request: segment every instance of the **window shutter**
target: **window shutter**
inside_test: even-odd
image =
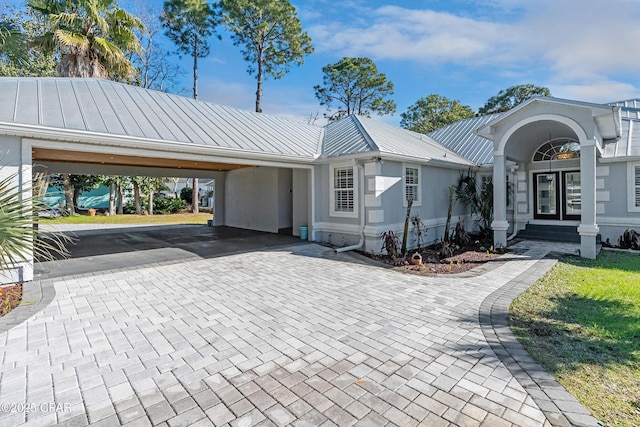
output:
[[[640,165],[636,165],[635,167],[634,165],[634,177],[635,197],[635,205],[636,207],[640,207]]]

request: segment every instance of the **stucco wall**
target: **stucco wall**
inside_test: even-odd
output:
[[[286,168],[259,167],[234,170],[226,173],[224,180],[224,225],[260,231],[277,233],[279,229],[293,227],[294,202],[293,189],[293,170]],[[306,212],[297,213],[299,223],[305,220]],[[219,194],[217,187],[215,194]],[[219,225],[217,220],[215,225]]]
[[[403,177],[404,165],[420,168],[420,201],[412,206],[411,217],[418,216],[428,229],[427,234],[422,236],[422,246],[443,239],[448,207],[449,194],[448,187],[456,183],[461,171],[457,169],[453,169],[392,161],[375,162],[365,160],[359,163],[361,168],[360,174],[359,206],[364,205],[364,216],[365,222],[364,233],[365,241],[363,249],[368,252],[380,252],[382,245],[380,233],[391,230],[401,236],[403,232],[407,206],[403,203],[404,197],[404,184]],[[319,240],[337,246],[353,245],[359,241],[361,228],[360,214],[354,218],[330,216],[330,206],[331,164],[317,165],[315,170],[317,211],[316,218],[320,227]],[[454,227],[459,217],[466,221],[468,230],[474,226],[468,219],[468,210],[454,202],[454,208],[450,226]],[[414,228],[411,224],[409,228],[408,247],[417,245]]]
[[[31,195],[32,170],[31,149],[23,149],[21,138],[17,137],[7,136],[0,135],[0,179],[5,179],[9,177],[15,177],[11,180],[19,187],[21,198],[29,199]],[[17,263],[11,268],[4,270],[0,270],[0,284],[13,283],[33,280],[33,261],[30,254],[24,254],[20,257],[28,260],[26,261]]]
[[[225,224],[228,226],[275,233],[278,233],[278,168],[260,167],[258,168],[248,168],[231,171],[227,173],[225,181]]]
[[[611,243],[616,244],[618,239],[626,229],[633,229],[640,232],[640,212],[629,211],[628,206],[628,193],[629,187],[628,162],[603,163],[599,162],[596,169],[596,199],[597,221],[603,241],[610,239]]]
[[[293,221],[293,196],[292,169],[287,169],[279,168],[277,177],[278,181],[278,229],[288,228],[292,227]]]

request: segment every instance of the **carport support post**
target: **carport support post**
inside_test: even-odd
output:
[[[494,152],[493,183],[493,187],[494,219],[491,225],[494,233],[494,247],[507,247],[507,232],[509,224],[506,218],[506,191],[505,156]]]
[[[226,176],[224,172],[220,172],[215,174],[214,181],[214,192],[213,215],[213,226],[225,226],[225,180]]]
[[[595,174],[596,168],[596,142],[594,138],[586,141],[581,141],[580,156],[581,188],[581,223],[578,229],[581,239],[581,257],[592,259],[596,259],[596,237],[599,231],[599,228],[596,223],[596,178]]]

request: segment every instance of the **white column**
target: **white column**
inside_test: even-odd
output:
[[[494,153],[493,180],[494,214],[494,219],[491,225],[494,232],[494,245],[497,247],[506,247],[507,243],[507,232],[509,224],[506,218],[506,191],[505,156]]]
[[[596,255],[596,237],[599,231],[599,227],[596,223],[596,143],[595,139],[585,141],[581,141],[580,156],[581,190],[581,223],[578,229],[581,239],[581,256],[585,258],[595,259]]]
[[[226,172],[220,172],[215,174],[214,181],[214,191],[213,214],[213,226],[225,226],[225,186]]]

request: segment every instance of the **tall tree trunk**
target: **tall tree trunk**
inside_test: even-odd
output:
[[[150,188],[148,198],[148,209],[147,211],[149,215],[153,215],[153,189]]]
[[[77,187],[73,187],[73,206],[74,212],[75,212],[79,205],[78,202],[79,197],[81,193],[81,188]]]
[[[134,198],[136,214],[141,216],[142,212],[140,197],[140,187],[137,181],[134,180],[133,182]]]
[[[119,215],[123,215],[123,198],[122,185],[117,183],[116,187],[117,199],[117,214]]]
[[[198,52],[198,43],[197,38],[196,38],[194,46],[193,59],[194,60],[193,67],[193,96],[196,101],[198,98],[198,68],[197,64]]]
[[[447,218],[445,226],[445,233],[443,237],[443,241],[448,243],[450,240],[450,235],[451,221],[453,205],[453,200],[456,188],[455,186],[449,186],[449,196],[448,207]]]
[[[199,213],[199,199],[198,178],[193,178],[192,185],[193,190],[192,193],[192,203],[191,212],[196,214]]]
[[[73,186],[71,185],[70,176],[69,174],[63,174],[63,180],[65,200],[65,209],[69,215],[70,214],[74,213],[73,194]]]
[[[261,100],[262,102],[262,94],[263,74],[263,70],[262,55],[260,51],[259,53],[257,63],[257,73],[256,77],[257,79],[256,102],[256,112],[262,113]]]
[[[110,187],[109,202],[109,216],[117,214],[116,213],[116,185],[115,183],[111,183],[109,189]]]

